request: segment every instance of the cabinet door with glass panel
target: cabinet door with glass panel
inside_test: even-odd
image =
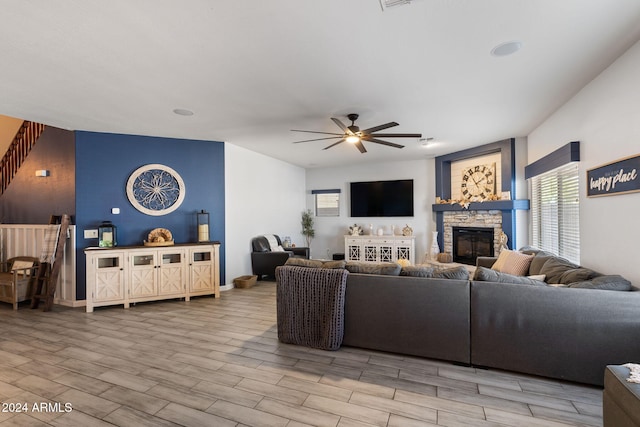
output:
[[[87,256],[86,273],[86,308],[87,312],[92,312],[95,307],[121,303],[127,306],[126,297],[125,262],[125,257],[123,252],[104,252],[93,252]]]
[[[204,246],[189,250],[189,268],[188,291],[189,295],[200,295],[213,293],[219,297],[219,286],[216,287],[217,268],[215,262],[217,258],[215,254],[215,248],[212,246]]]
[[[184,250],[164,250],[158,251],[158,258],[159,262],[158,267],[159,295],[165,295],[184,294],[186,285],[186,269],[185,254]]]
[[[157,264],[157,251],[149,251],[147,252],[137,252],[129,254],[129,298],[132,299],[150,297],[158,295]]]

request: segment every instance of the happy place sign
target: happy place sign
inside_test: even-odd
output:
[[[622,159],[587,171],[587,196],[590,197],[602,196],[640,191],[640,155]]]

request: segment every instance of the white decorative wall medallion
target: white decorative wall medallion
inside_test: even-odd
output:
[[[149,164],[139,168],[132,173],[128,179],[126,188],[127,196],[132,205],[138,210],[148,215],[157,216],[169,214],[178,208],[184,200],[185,194],[185,186],[184,182],[178,173],[170,167],[159,164]]]

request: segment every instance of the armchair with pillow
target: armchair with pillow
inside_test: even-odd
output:
[[[309,259],[309,247],[291,247],[283,248],[281,238],[277,235],[262,235],[253,238],[251,242],[252,250],[251,254],[252,270],[252,274],[258,276],[258,280],[261,280],[263,276],[275,277],[275,270],[277,266],[284,265],[290,257],[295,257]]]

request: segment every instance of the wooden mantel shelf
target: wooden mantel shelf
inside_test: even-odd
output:
[[[518,200],[503,200],[479,202],[474,202],[470,203],[469,207],[465,208],[459,204],[433,204],[431,209],[435,212],[458,211],[498,210],[502,211],[525,210],[530,210],[530,201],[527,199],[520,199]]]

